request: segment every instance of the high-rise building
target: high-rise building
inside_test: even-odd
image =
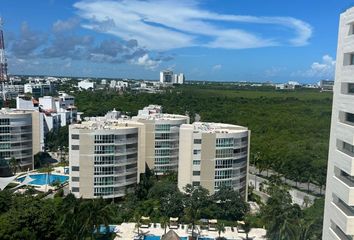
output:
[[[334,87],[331,127],[327,178],[325,204],[325,209],[323,231],[323,240],[352,240],[354,235],[354,76],[354,8],[351,8],[340,15],[337,55],[336,73]]]
[[[161,71],[160,74],[160,83],[165,83],[172,84],[173,82],[173,72],[169,70],[163,70],[165,71]]]
[[[250,131],[245,127],[229,124],[215,123],[195,122],[192,124],[183,124],[180,128],[179,162],[178,171],[178,186],[181,191],[188,184],[195,186],[201,186],[209,190],[211,195],[222,186],[228,186],[237,191],[246,199],[248,190],[247,182],[248,162],[249,164]]]
[[[132,120],[144,124],[145,128],[144,137],[144,158],[148,167],[156,173],[154,174],[161,175],[170,171],[178,171],[179,138],[179,131],[180,125],[189,123],[189,117],[184,115],[168,114],[163,114],[161,106],[154,105],[150,105],[139,111],[138,115],[132,118]]]
[[[89,198],[96,198],[100,197],[107,198],[123,197],[139,180],[139,172],[144,172],[144,161],[139,159],[144,155],[138,153],[142,149],[139,135],[143,129],[143,124],[121,119],[119,120],[111,120],[104,118],[93,118],[80,124],[69,125],[69,162],[70,170],[69,189],[76,197]]]
[[[10,161],[12,158],[16,159],[17,168],[24,171],[33,169],[33,155],[40,151],[39,122],[39,112],[33,111],[26,111],[11,109],[1,109],[0,112],[0,176],[7,176],[11,175],[11,170]]]

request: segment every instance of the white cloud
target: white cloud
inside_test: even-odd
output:
[[[252,48],[283,45],[300,46],[308,44],[308,41],[312,34],[312,27],[306,22],[290,17],[268,17],[246,16],[221,14],[202,9],[199,4],[199,0],[182,0],[178,1],[148,0],[143,1],[135,0],[122,0],[118,1],[106,0],[79,1],[73,6],[78,9],[79,16],[88,21],[81,26],[86,28],[108,33],[119,37],[125,40],[136,39],[142,46],[152,50],[167,50],[179,48],[197,46],[215,48],[237,49]],[[274,25],[282,26],[293,31],[293,36],[289,38],[280,38],[244,30],[230,24],[244,23]],[[221,21],[227,23],[222,27],[218,26]]]
[[[321,62],[313,62],[310,67],[309,69],[302,73],[303,76],[308,77],[324,78],[329,79],[333,79],[334,77],[335,68],[336,62],[332,57],[328,55],[324,55]]]
[[[69,18],[71,19],[63,20],[57,20],[53,25],[53,31],[56,32],[70,31],[71,30],[78,26],[79,26],[80,20],[77,18]]]
[[[219,71],[222,67],[222,65],[221,64],[217,64],[213,66],[212,69],[214,71]]]
[[[161,62],[161,61],[154,60],[150,58],[148,54],[146,54],[142,56],[135,60],[130,61],[134,64],[142,66],[146,68],[147,69],[153,70],[157,68]]]

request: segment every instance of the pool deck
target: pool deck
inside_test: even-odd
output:
[[[135,223],[124,223],[117,226],[118,230],[119,228],[118,235],[114,240],[133,240],[137,234],[137,230],[135,227]],[[225,227],[226,231],[220,235],[228,239],[240,240],[245,239],[246,236],[245,233],[238,233],[236,228],[234,228],[234,232],[231,231],[231,227]],[[164,234],[164,228],[161,228],[160,224],[156,224],[156,227],[154,228],[152,223],[150,228],[140,228],[140,232],[142,232],[148,235],[155,235],[160,236]],[[249,239],[258,240],[263,240],[267,238],[265,238],[266,230],[261,228],[255,228],[250,231],[249,235]],[[195,233],[199,233],[201,237],[213,238],[214,239],[219,236],[217,231],[199,230],[199,227],[197,225]],[[187,229],[187,225],[182,230],[181,226],[177,229],[172,229],[181,237],[187,237],[192,235],[191,229]],[[170,230],[167,226],[166,233]]]

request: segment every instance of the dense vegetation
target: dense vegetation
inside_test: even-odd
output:
[[[282,185],[279,179],[274,178],[269,181],[269,185],[267,191],[270,197],[265,205],[261,207],[261,211],[259,214],[260,221],[264,224],[267,231],[267,235],[268,239],[277,240],[287,239],[288,240],[314,240],[321,239],[322,233],[323,212],[324,204],[324,199],[322,198],[316,200],[313,206],[302,211],[297,204],[292,204],[292,199],[286,186]]]
[[[109,224],[118,224],[124,222],[135,222],[138,232],[141,221],[141,216],[149,216],[153,222],[166,226],[170,216],[179,217],[181,223],[188,224],[192,230],[201,218],[218,219],[221,224],[217,226],[223,228],[224,224],[230,226],[237,226],[237,220],[245,220],[245,226],[252,227],[266,227],[269,239],[280,240],[321,239],[321,229],[323,209],[323,201],[318,201],[311,207],[302,211],[299,206],[291,204],[291,198],[285,187],[271,182],[268,192],[270,197],[267,203],[261,207],[260,215],[250,215],[248,205],[239,197],[238,193],[228,188],[222,187],[219,192],[210,196],[207,190],[201,187],[194,188],[186,185],[185,193],[180,192],[177,187],[175,174],[170,175],[158,181],[153,173],[148,172],[142,176],[141,181],[134,190],[123,199],[117,199],[110,201],[101,199],[89,200],[77,199],[71,194],[63,198],[60,191],[51,199],[40,194],[36,197],[32,196],[34,190],[29,190],[24,194],[13,194],[11,190],[0,191],[0,240],[32,239],[114,239],[111,233],[100,234],[98,229]]]
[[[161,104],[164,108],[165,112],[182,114],[189,113],[193,121],[195,112],[200,115],[202,121],[222,122],[246,126],[252,131],[251,142],[251,163],[257,160],[256,164],[262,170],[271,168],[291,179],[303,182],[311,181],[320,185],[325,184],[332,97],[332,93],[302,89],[291,92],[276,91],[269,88],[248,89],[230,85],[211,84],[207,85],[188,85],[174,88],[163,93],[153,94],[144,93],[136,94],[131,93],[117,94],[117,92],[101,91],[92,92],[88,91],[79,92],[75,94],[77,104],[80,110],[87,116],[103,115],[114,108],[127,112],[131,115],[136,114],[138,110],[149,104]]]
[[[182,193],[177,189],[176,175],[173,174],[157,182],[155,175],[148,171],[142,178],[140,183],[136,186],[135,190],[127,195],[125,199],[119,199],[114,202],[106,201],[102,199],[88,200],[77,199],[70,194],[64,198],[58,196],[53,199],[42,198],[42,194],[36,197],[27,194],[23,195],[13,194],[8,190],[0,191],[0,239],[81,239],[103,237],[97,234],[97,230],[101,225],[116,224],[123,222],[134,222],[139,223],[141,216],[150,216],[153,222],[166,222],[171,216],[180,218],[181,222],[188,223],[193,227],[200,218],[215,218],[235,224],[237,220],[243,219],[249,207],[240,197],[237,192],[227,188],[223,188],[216,194],[210,196],[207,190],[201,187],[197,188],[186,186],[186,193]]]

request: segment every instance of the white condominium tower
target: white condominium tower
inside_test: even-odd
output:
[[[154,170],[155,174],[160,175],[170,171],[178,171],[179,137],[179,131],[180,125],[189,123],[189,118],[188,116],[172,114],[163,114],[161,106],[154,105],[150,105],[139,111],[138,116],[133,117],[132,120],[144,124],[145,128],[145,133],[143,138],[144,146],[143,152],[145,161],[150,170]]]
[[[76,197],[89,198],[98,198],[96,197],[110,198],[121,197],[139,181],[138,170],[140,166],[139,155],[139,140],[138,136],[144,124],[139,124],[125,120],[109,120],[102,118],[94,118],[80,124],[70,125],[69,132],[69,155],[70,175],[69,186],[70,190]]]
[[[249,158],[249,151],[250,131],[245,127],[235,125],[218,123],[213,123],[195,122],[195,123],[182,125],[180,129],[180,139],[178,177],[178,188],[183,191],[183,188],[188,184],[195,186],[201,186],[209,190],[210,194],[212,194],[219,189],[220,185],[228,186],[238,191],[243,197],[247,198],[247,177]]]
[[[325,210],[323,232],[323,240],[353,240],[354,232],[354,8],[350,8],[340,16],[337,56],[336,74],[334,87],[333,104],[331,126],[328,167],[326,189]]]

